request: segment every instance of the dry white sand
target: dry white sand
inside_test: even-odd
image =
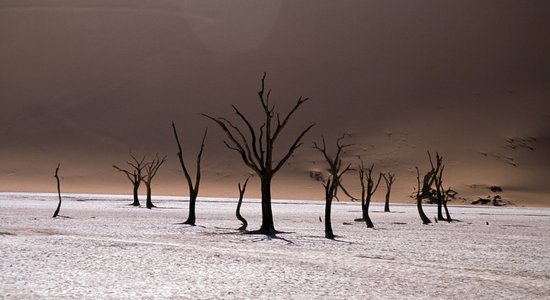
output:
[[[71,218],[50,218],[57,203],[55,195],[0,193],[0,296],[7,299],[53,298],[58,299],[163,298],[211,299],[216,298],[307,299],[316,298],[339,299],[538,299],[550,297],[550,209],[451,206],[452,215],[463,222],[422,225],[412,205],[394,205],[392,213],[381,213],[382,206],[374,203],[371,215],[377,229],[367,229],[365,225],[351,221],[361,214],[358,203],[335,203],[333,210],[334,231],[339,237],[335,240],[323,239],[323,227],[319,220],[324,208],[321,202],[276,201],[274,205],[276,228],[288,232],[271,239],[265,236],[240,234],[235,230],[240,224],[234,217],[235,199],[200,199],[197,204],[198,226],[175,225],[186,218],[188,201],[174,198],[155,198],[159,209],[150,210],[128,206],[130,198],[126,196],[66,195],[60,214]],[[259,202],[246,199],[242,212],[254,229],[259,226]],[[435,207],[427,206],[426,210],[429,216],[435,215]]]

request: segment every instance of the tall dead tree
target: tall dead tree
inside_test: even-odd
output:
[[[60,163],[56,166],[54,177],[56,178],[58,195],[58,199],[59,199],[57,207],[53,215],[53,218],[55,218],[58,216],[60,209],[62,201],[60,190],[60,178],[59,180],[58,172],[60,167]]]
[[[145,156],[139,161],[134,155],[130,154],[132,161],[125,162],[131,167],[128,169],[124,169],[113,164],[113,168],[125,174],[129,180],[132,184],[133,188],[133,203],[130,205],[136,206],[140,206],[140,203],[138,195],[139,190],[142,180],[142,173],[145,166]]]
[[[333,198],[335,198],[341,182],[341,176],[350,169],[351,165],[349,165],[342,170],[342,161],[341,157],[344,149],[351,146],[351,144],[342,144],[342,140],[345,138],[345,134],[336,140],[336,153],[333,157],[328,153],[324,137],[322,137],[322,144],[318,145],[315,141],[313,148],[321,152],[325,160],[329,165],[328,169],[329,175],[328,179],[323,184],[325,191],[325,216],[324,220],[325,230],[325,238],[334,239],[334,236],[331,221],[331,209]]]
[[[151,194],[151,186],[153,178],[155,177],[159,169],[166,160],[166,156],[161,158],[157,155],[152,161],[145,164],[145,173],[142,180],[145,185],[147,190],[146,207],[150,209],[156,206],[152,204]]]
[[[258,93],[259,98],[265,120],[261,125],[255,128],[251,123],[241,112],[238,108],[233,105],[233,110],[242,122],[242,129],[238,127],[232,122],[225,118],[221,117],[214,117],[204,114],[202,115],[217,123],[226,135],[227,139],[224,143],[228,148],[239,153],[245,165],[254,171],[260,177],[262,200],[261,199],[262,211],[262,223],[260,229],[250,233],[269,234],[275,234],[278,232],[275,228],[273,218],[271,202],[271,185],[273,176],[281,169],[292,155],[296,149],[302,145],[301,141],[303,137],[314,125],[310,125],[301,132],[278,162],[274,158],[275,145],[281,133],[288,123],[289,120],[300,106],[306,102],[309,98],[300,97],[287,115],[281,118],[280,114],[274,112],[274,106],[270,104],[270,98],[271,90],[265,91],[265,83],[266,73],[264,73],[261,80],[261,87]],[[247,130],[248,136],[244,135]]]
[[[201,161],[202,155],[204,148],[205,141],[207,134],[207,130],[205,130],[202,140],[200,150],[197,156],[196,165],[196,171],[195,180],[194,184],[193,181],[183,158],[182,149],[177,132],[176,127],[174,122],[172,122],[172,126],[174,135],[177,143],[178,149],[177,155],[185,177],[188,184],[189,192],[189,211],[187,220],[183,224],[195,225],[196,221],[196,215],[195,211],[197,196],[198,198],[201,176]]]
[[[395,173],[388,172],[387,174],[382,174],[382,176],[386,184],[386,191],[385,202],[384,211],[386,212],[390,212],[390,198],[391,190],[392,186],[395,181]]]
[[[382,173],[380,173],[377,180],[375,185],[372,173],[374,166],[374,164],[367,168],[365,167],[362,159],[360,159],[360,163],[358,167],[358,171],[361,185],[361,197],[362,215],[362,219],[356,219],[359,221],[365,221],[368,228],[373,228],[374,225],[369,215],[369,208],[372,197],[376,191],[380,183],[382,177]]]
[[[246,219],[241,215],[240,211],[244,195],[246,190],[247,184],[250,178],[249,176],[245,181],[243,185],[241,187],[241,183],[238,184],[239,194],[239,198],[236,210],[236,216],[238,220],[242,222],[242,226],[238,228],[238,230],[243,231],[245,231],[248,225],[248,223]]]

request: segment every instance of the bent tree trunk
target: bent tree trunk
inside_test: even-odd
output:
[[[363,219],[365,222],[367,226],[367,228],[374,228],[374,225],[371,219],[370,218],[369,213],[370,199],[365,203],[363,211]]]
[[[449,211],[447,207],[447,201],[445,201],[444,200],[443,205],[446,215],[446,221],[451,222],[453,221],[450,215]]]
[[[239,192],[239,198],[236,210],[236,216],[238,220],[242,222],[242,226],[237,229],[240,231],[245,231],[248,225],[248,223],[245,218],[241,215],[240,211],[244,195],[249,178],[247,178],[242,187],[240,183],[238,184]]]
[[[424,225],[432,223],[431,222],[429,218],[426,215],[423,210],[422,203],[422,199],[421,197],[417,197],[417,209],[420,217]]]
[[[62,201],[61,195],[60,192],[60,180],[58,174],[58,173],[60,165],[59,163],[56,169],[54,177],[56,178],[58,195],[59,200],[58,203],[57,207],[53,215],[53,218],[55,218],[58,216],[60,209]]]

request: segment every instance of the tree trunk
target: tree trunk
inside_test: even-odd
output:
[[[329,189],[331,188],[327,188],[326,194],[325,213],[325,237],[329,239],[334,239],[335,237],[333,233],[331,221],[331,208],[333,197],[333,192]]]
[[[153,205],[151,197],[151,186],[150,184],[146,184],[147,194],[146,202],[146,206],[149,210],[150,209],[157,206]]]
[[[57,168],[56,168],[54,177],[56,178],[58,195],[59,201],[58,200],[58,205],[53,215],[53,218],[55,218],[58,216],[60,209],[62,201],[61,195],[60,192],[60,180],[58,175],[59,167],[60,165],[58,164]]]
[[[443,199],[442,201],[443,196],[439,190],[439,187],[437,187],[438,191],[437,192],[437,217],[438,221],[445,220],[444,216],[443,218],[442,210],[443,204]]]
[[[443,201],[443,206],[445,210],[446,216],[446,221],[451,222],[452,222],[452,219],[450,215],[449,211],[447,207],[447,201],[445,201],[444,203]]]
[[[236,216],[238,220],[242,222],[242,226],[238,228],[238,230],[243,231],[245,231],[248,225],[248,223],[245,218],[241,215],[240,210],[242,204],[244,191],[243,190],[240,194],[240,195],[236,210]]]
[[[387,190],[385,200],[384,212],[390,212],[390,207],[389,202],[390,204],[390,198],[391,188],[388,187]]]
[[[139,184],[134,184],[133,187],[133,201],[132,206],[140,206],[140,204],[138,196]]]
[[[198,193],[194,191],[191,191],[189,199],[189,214],[187,220],[182,224],[186,224],[190,225],[195,226],[196,220],[195,210],[197,195],[198,197]]]
[[[278,233],[274,226],[272,210],[271,203],[271,176],[264,176],[259,179],[261,179],[261,188],[262,198],[261,202],[262,208],[262,223],[258,233],[265,234],[274,234]]]
[[[417,207],[419,215],[424,225],[425,224],[429,224],[431,223],[430,219],[426,216],[423,210],[422,203],[422,199],[421,197],[417,197]]]
[[[368,198],[365,202],[365,206],[364,213],[363,217],[365,222],[366,222],[367,228],[374,228],[374,225],[370,218],[369,214],[370,198],[369,196]]]
[[[443,201],[438,200],[437,207],[437,219],[440,220],[445,220],[444,216],[443,218],[442,210],[442,206],[443,206],[441,202]]]

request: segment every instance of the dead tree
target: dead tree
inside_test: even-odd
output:
[[[158,153],[155,158],[150,162],[146,163],[144,168],[145,174],[142,179],[142,180],[145,185],[147,190],[146,207],[150,209],[156,206],[152,204],[151,194],[151,186],[153,178],[155,177],[159,169],[166,160],[166,156],[159,158]]]
[[[55,218],[58,216],[60,209],[62,201],[60,190],[60,178],[59,180],[58,172],[60,167],[60,163],[56,166],[54,177],[56,178],[58,195],[58,199],[59,199],[57,207],[53,215],[53,218]]]
[[[262,214],[262,223],[260,229],[250,233],[269,234],[275,234],[278,232],[275,228],[273,218],[271,202],[271,185],[273,176],[281,169],[292,155],[296,149],[302,145],[301,141],[304,136],[314,125],[310,125],[301,132],[278,162],[274,158],[274,151],[276,142],[289,120],[300,106],[306,102],[309,98],[300,97],[287,115],[281,118],[280,114],[275,112],[274,106],[270,104],[270,98],[271,90],[265,91],[265,83],[266,73],[264,73],[261,80],[261,87],[258,93],[259,98],[265,120],[259,127],[255,128],[247,118],[241,112],[237,107],[232,106],[234,111],[243,124],[239,129],[234,123],[223,117],[214,117],[204,114],[203,115],[218,124],[225,134],[228,140],[224,141],[226,147],[239,153],[245,165],[254,171],[260,177],[262,200],[261,198]],[[248,136],[244,135],[247,130]]]
[[[139,188],[141,184],[142,180],[142,172],[145,167],[145,156],[139,161],[134,155],[130,154],[132,161],[125,162],[130,166],[130,169],[124,169],[117,166],[113,164],[113,168],[125,174],[132,184],[133,186],[133,203],[130,205],[136,206],[140,206],[138,194]]]
[[[329,166],[328,170],[329,174],[327,181],[323,183],[325,191],[325,237],[329,239],[334,239],[334,236],[331,221],[331,209],[333,198],[335,198],[341,182],[341,176],[350,169],[351,165],[349,165],[342,170],[342,161],[341,157],[344,149],[351,146],[351,144],[343,144],[341,143],[345,136],[345,134],[336,140],[336,146],[337,148],[336,153],[333,157],[328,153],[324,137],[322,137],[322,145],[318,145],[315,141],[313,148],[321,152]]]
[[[197,196],[198,198],[201,176],[201,161],[202,155],[204,148],[205,141],[207,134],[207,130],[205,130],[201,144],[200,150],[197,156],[196,165],[196,171],[195,180],[194,184],[183,158],[182,149],[174,122],[172,122],[172,126],[174,135],[177,143],[178,149],[177,155],[185,177],[188,184],[189,192],[189,211],[187,220],[183,224],[195,225],[196,221],[196,215],[195,211]]]
[[[373,228],[374,225],[369,215],[369,208],[372,197],[376,191],[380,183],[382,177],[382,173],[379,174],[376,184],[375,185],[374,180],[372,174],[374,164],[367,168],[365,167],[362,159],[360,159],[360,163],[358,167],[358,171],[361,185],[361,197],[362,215],[362,219],[356,219],[356,221],[365,221],[368,228]]]
[[[386,174],[382,174],[382,178],[383,177],[386,184],[386,192],[385,201],[384,212],[390,212],[390,207],[389,202],[390,204],[390,198],[391,190],[392,186],[395,181],[395,173],[392,173],[390,172]]]
[[[239,198],[236,210],[236,216],[238,220],[242,222],[242,226],[237,229],[240,231],[245,231],[248,225],[248,223],[246,219],[241,215],[240,211],[247,184],[250,178],[249,176],[245,181],[243,185],[241,187],[241,183],[238,184],[239,194]]]
[[[418,167],[415,167],[417,174],[417,181],[416,198],[417,208],[418,212],[423,224],[430,224],[431,222],[429,218],[426,215],[423,210],[422,204],[422,200],[429,197],[431,185],[433,184],[434,180],[434,169],[430,170],[424,177],[422,183],[420,179],[420,173]]]

